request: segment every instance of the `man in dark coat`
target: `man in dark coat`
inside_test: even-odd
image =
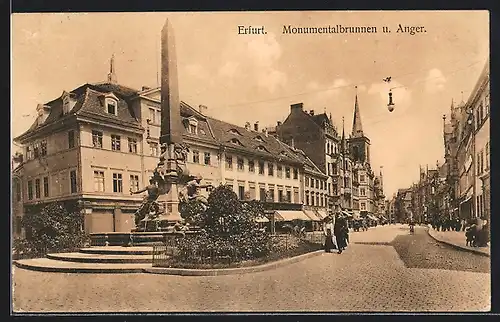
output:
[[[340,215],[337,215],[336,218],[334,226],[334,232],[336,239],[338,248],[338,252],[340,255],[347,245],[347,223],[345,219],[345,218]]]

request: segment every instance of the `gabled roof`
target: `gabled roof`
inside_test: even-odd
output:
[[[322,127],[325,122],[330,123],[330,121],[326,113],[321,113],[323,114],[319,114],[311,116],[312,120],[317,124]]]

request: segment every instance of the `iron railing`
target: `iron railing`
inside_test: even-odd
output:
[[[202,250],[190,250],[181,254],[177,246],[181,239],[190,237],[184,236],[182,237],[174,237],[166,238],[163,243],[157,243],[153,245],[153,259],[152,263],[153,267],[168,267],[172,259],[178,256],[182,257],[184,261],[188,263],[209,265],[222,264],[231,264],[241,260],[241,253],[238,251],[239,247],[230,249]],[[289,234],[284,234],[270,235],[270,249],[271,253],[278,253],[287,252],[296,248],[300,242],[308,242],[314,244],[324,244],[325,237],[323,233],[308,233],[297,236]]]

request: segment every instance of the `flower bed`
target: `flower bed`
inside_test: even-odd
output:
[[[240,260],[236,257],[231,257],[229,253],[225,256],[221,256],[213,258],[200,258],[204,255],[200,254],[198,262],[191,261],[191,262],[182,261],[180,257],[175,255],[177,252],[168,252],[173,256],[167,257],[156,256],[157,260],[153,259],[153,266],[158,267],[197,269],[211,269],[234,268],[255,266],[301,255],[322,249],[322,244],[314,243],[288,235],[281,235],[271,239],[270,252],[261,257],[247,260]],[[154,252],[161,248],[158,247]],[[194,258],[195,256],[189,257]]]

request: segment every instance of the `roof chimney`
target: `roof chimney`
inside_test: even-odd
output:
[[[294,142],[294,138],[292,136],[291,140],[291,144],[290,144],[292,148],[295,148]]]
[[[259,129],[258,121],[257,120],[254,124],[254,131],[258,131]]]
[[[262,130],[262,131],[267,138],[268,136],[268,130],[269,129],[265,128],[263,129]]]
[[[310,110],[309,113],[311,116],[314,116],[314,110]]]
[[[251,127],[250,122],[246,122],[245,125],[245,129],[249,131],[250,131]]]
[[[151,87],[146,86],[142,86],[142,91],[146,91],[151,89]]]
[[[297,104],[292,104],[291,107],[291,113],[298,111],[303,111],[303,103],[295,103]]]
[[[208,107],[204,105],[201,105],[200,103],[199,107],[199,111],[202,115],[204,112],[204,110],[208,110]]]
[[[282,125],[282,122],[281,121],[277,121],[277,125],[278,127]]]

